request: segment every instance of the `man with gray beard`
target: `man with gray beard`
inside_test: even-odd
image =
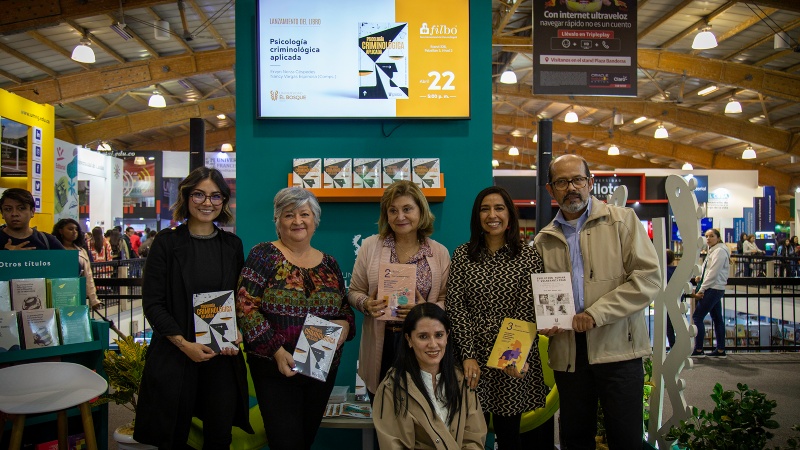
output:
[[[643,432],[642,411],[643,374],[642,357],[651,354],[651,349],[644,311],[662,288],[661,272],[654,246],[633,210],[606,204],[590,195],[594,183],[587,162],[577,155],[564,155],[552,161],[549,168],[547,190],[561,208],[551,223],[542,227],[533,244],[541,254],[546,272],[570,272],[575,313],[571,331],[556,327],[538,331],[550,337],[549,355],[561,401],[561,449],[595,449],[598,399],[603,408],[609,449],[642,449]]]

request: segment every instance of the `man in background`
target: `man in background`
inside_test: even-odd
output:
[[[141,239],[132,227],[127,227],[125,233],[128,239],[129,247],[133,253],[131,256],[133,258],[139,255],[138,254],[139,248],[141,244]]]
[[[594,182],[586,161],[578,155],[564,155],[552,161],[549,168],[547,190],[561,208],[553,221],[542,228],[535,238],[534,245],[542,257],[546,273],[570,272],[575,313],[571,331],[555,327],[538,331],[550,337],[549,355],[561,401],[561,444],[564,449],[594,449],[596,445],[598,399],[602,407],[609,446],[613,449],[642,449],[643,433],[642,396],[644,380],[642,357],[652,354],[644,311],[662,288],[661,272],[654,247],[633,209],[610,206],[590,195]]]
[[[30,227],[30,222],[34,216],[35,208],[35,200],[28,190],[17,188],[12,188],[4,191],[0,197],[0,208],[5,225],[0,230],[0,250],[35,250],[64,249],[61,243],[53,236]]]

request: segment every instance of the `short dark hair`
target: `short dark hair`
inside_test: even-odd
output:
[[[402,180],[392,183],[384,192],[381,199],[380,210],[380,214],[378,222],[379,230],[379,234],[382,238],[393,233],[388,220],[388,210],[394,200],[401,196],[409,196],[413,199],[420,211],[420,217],[417,232],[417,239],[422,242],[433,233],[433,226],[435,218],[431,211],[427,200],[419,187],[414,183],[408,180]]]
[[[35,202],[34,198],[30,192],[24,189],[18,188],[10,188],[5,190],[0,197],[0,208],[4,205],[6,199],[10,199],[21,203],[29,205],[30,209],[35,210]]]
[[[178,221],[185,221],[189,216],[188,204],[191,200],[189,198],[192,192],[198,184],[207,179],[215,183],[223,197],[223,201],[221,211],[216,220],[217,223],[225,224],[231,221],[233,216],[228,204],[231,196],[231,190],[221,173],[216,169],[212,169],[205,167],[198,167],[191,172],[183,179],[179,185],[179,195],[177,200],[170,208],[173,212],[173,220]]]
[[[401,412],[407,413],[408,403],[401,399],[408,397],[407,375],[409,376],[428,402],[432,410],[436,410],[420,375],[421,370],[414,351],[410,349],[407,341],[421,319],[427,318],[438,321],[443,325],[448,336],[448,342],[445,348],[444,354],[440,362],[440,380],[436,387],[436,397],[444,398],[449,414],[447,423],[451,422],[460,412],[462,405],[461,390],[459,386],[456,371],[458,364],[455,356],[451,322],[445,310],[434,303],[425,302],[417,305],[410,310],[403,323],[403,333],[405,338],[399,346],[397,356],[393,364],[393,371],[390,375],[393,379],[393,391],[395,415],[399,416]],[[405,405],[405,409],[401,410],[401,405]]]
[[[523,243],[519,235],[519,213],[511,197],[505,189],[499,186],[492,186],[482,190],[476,197],[473,205],[470,222],[470,240],[467,245],[467,250],[469,259],[474,262],[480,262],[482,253],[486,247],[483,230],[480,218],[480,210],[483,199],[489,195],[493,194],[497,194],[502,197],[509,214],[508,228],[505,232],[505,243],[509,246],[512,258],[516,257],[521,250]]]

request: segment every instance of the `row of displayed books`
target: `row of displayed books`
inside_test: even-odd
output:
[[[89,308],[86,304],[76,306],[63,306],[55,308],[46,308],[18,311],[0,311],[0,352],[46,347],[87,342],[91,342],[93,338],[90,325]]]
[[[85,303],[81,287],[85,280],[77,278],[56,278],[52,279],[38,278],[14,279],[10,281],[0,281],[0,311],[19,311],[58,307],[63,306],[77,306]]]
[[[411,180],[421,188],[442,188],[440,178],[440,158],[295,158],[293,161],[292,186],[307,188],[383,188],[397,181],[404,180]]]
[[[92,341],[90,321],[90,309],[85,303],[82,287],[84,282],[83,278],[26,278],[0,282],[0,352],[86,342]]]

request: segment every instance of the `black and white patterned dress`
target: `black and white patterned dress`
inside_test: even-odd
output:
[[[484,411],[507,416],[522,413],[544,406],[548,389],[544,382],[537,338],[528,357],[529,370],[523,379],[513,378],[499,369],[485,367],[503,319],[507,317],[535,322],[535,314],[530,274],[544,272],[542,260],[538,252],[531,246],[523,245],[519,254],[512,260],[509,247],[504,246],[492,255],[484,254],[481,262],[475,263],[468,259],[467,243],[456,248],[452,257],[446,297],[447,310],[453,324],[452,337],[456,345],[456,353],[460,361],[473,358],[480,364],[481,374],[478,387],[478,395]]]

